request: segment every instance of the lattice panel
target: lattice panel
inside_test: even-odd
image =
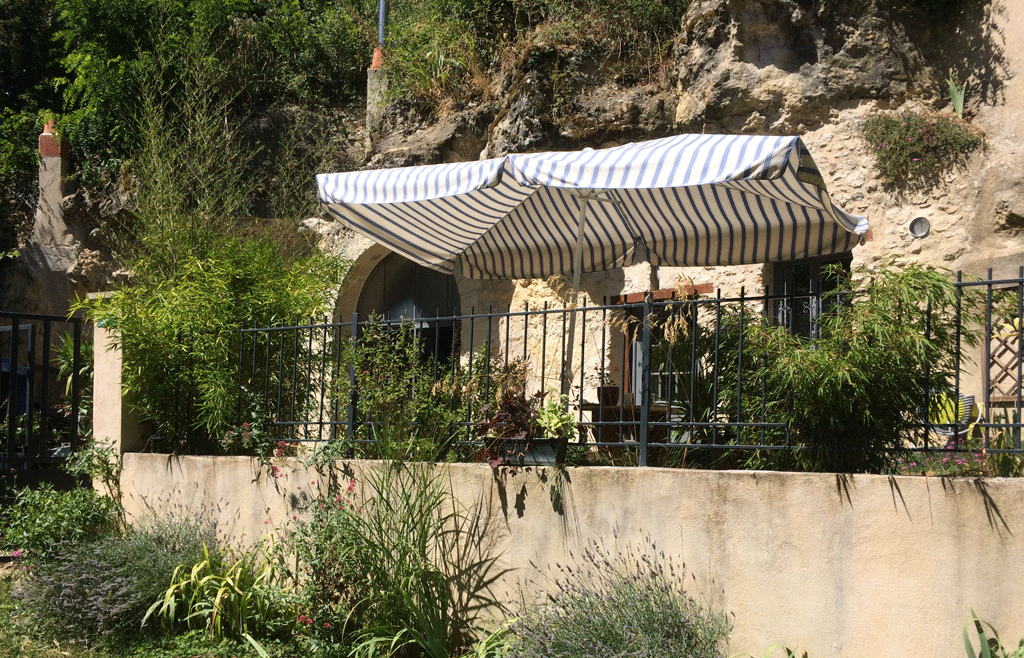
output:
[[[1016,400],[1021,391],[1021,383],[1018,378],[1021,361],[1021,350],[1017,332],[1009,332],[1000,334],[995,334],[991,337],[990,344],[989,382],[990,396],[993,401],[999,401],[1005,398]]]

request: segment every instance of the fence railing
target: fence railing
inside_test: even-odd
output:
[[[472,459],[485,459],[496,436],[494,418],[519,390],[532,409],[568,390],[567,407],[576,425],[569,447],[578,459],[644,465],[695,464],[722,468],[780,464],[803,451],[821,450],[821,438],[792,419],[803,403],[796,392],[773,389],[761,329],[777,324],[804,335],[795,349],[815,350],[827,320],[857,296],[813,290],[808,294],[673,299],[577,308],[577,333],[568,336],[570,310],[549,307],[477,311],[449,317],[417,317],[398,323],[361,318],[247,329],[239,333],[239,386],[244,393],[239,419],[264,420],[276,442],[345,441],[349,451],[370,454],[384,435]],[[1022,445],[1021,349],[1024,327],[1024,271],[1014,279],[955,282],[955,300],[940,318],[937,310],[922,304],[905,321],[920,329],[930,345],[950,340],[953,347],[908,375],[903,407],[895,422],[899,438],[869,449],[905,456],[920,453],[951,455],[1001,454],[1024,460]],[[512,409],[501,421],[530,434],[537,426],[522,409]],[[574,341],[572,365],[563,363],[570,339]],[[955,335],[938,336],[939,326],[951,327]],[[979,338],[974,347],[967,338],[973,332]]]
[[[59,463],[78,446],[80,438],[80,416],[84,385],[82,373],[86,358],[85,350],[92,348],[85,335],[89,328],[81,318],[20,313],[0,312],[0,475],[6,476],[19,471],[42,468]]]

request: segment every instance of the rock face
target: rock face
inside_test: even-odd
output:
[[[536,44],[520,57],[519,64],[494,82],[489,100],[433,123],[421,114],[411,123],[393,122],[390,133],[376,143],[369,167],[467,160],[518,152],[602,147],[687,132],[802,135],[824,175],[833,199],[845,210],[868,217],[874,239],[854,251],[854,261],[869,264],[885,259],[926,263],[983,276],[991,266],[998,275],[1014,274],[1024,261],[1024,173],[1019,165],[1024,139],[1015,128],[1024,124],[1024,89],[1013,76],[1024,62],[1024,7],[963,0],[955,22],[910,9],[914,3],[891,3],[872,0],[692,0],[683,19],[669,58],[644,79],[628,84],[609,61],[590,61],[560,45]],[[966,105],[988,137],[989,149],[973,158],[967,171],[952,171],[939,188],[903,199],[881,190],[871,152],[860,135],[863,122],[874,113],[905,110],[950,112],[945,77],[950,74],[969,83]],[[761,269],[660,268],[659,283],[667,288],[676,276],[751,291],[761,286]],[[911,237],[908,226],[918,216],[928,220],[933,230],[924,238]]]
[[[562,46],[536,44],[523,53],[516,68],[503,74],[493,85],[490,100],[429,125],[429,119],[418,113],[404,121],[385,121],[385,135],[376,145],[371,167],[465,160],[465,143],[476,140],[486,146],[479,153],[487,158],[514,152],[603,146],[685,132],[781,134],[803,133],[829,122],[834,112],[872,101],[883,107],[897,107],[909,99],[932,103],[939,97],[941,81],[904,25],[921,17],[897,13],[873,0],[696,0],[690,4],[668,60],[650,68],[645,80],[626,85],[617,61],[589,59]]]
[[[801,133],[827,122],[831,109],[862,100],[883,100],[897,105],[932,86],[929,70],[902,25],[869,1],[808,3],[789,0],[703,0],[691,4],[678,39],[675,63],[676,87],[680,100],[675,116],[676,127],[685,132]]]

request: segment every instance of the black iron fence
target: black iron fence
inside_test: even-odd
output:
[[[0,476],[17,479],[26,471],[46,469],[59,463],[78,446],[82,430],[88,430],[87,424],[82,424],[83,396],[88,385],[83,371],[88,367],[87,350],[91,352],[91,338],[87,335],[90,328],[81,318],[20,313],[2,312],[0,316]]]
[[[1021,347],[1024,343],[1024,268],[1016,279],[967,281],[961,277],[940,297],[897,299],[904,289],[877,300],[866,291],[814,290],[799,294],[701,298],[682,290],[661,300],[649,295],[641,302],[576,308],[473,309],[462,316],[413,318],[395,324],[362,317],[240,331],[240,423],[264,425],[279,453],[298,442],[340,441],[350,453],[372,455],[383,439],[409,450],[427,448],[464,459],[495,459],[494,444],[514,437],[536,439],[545,432],[536,412],[553,404],[572,415],[568,452],[576,461],[647,465],[687,464],[712,467],[808,467],[890,471],[996,455],[1004,458],[1003,470],[1024,471],[1022,444]],[[812,376],[831,377],[829,364],[815,364],[814,360],[834,358],[836,370],[861,368],[838,382],[834,399],[805,380]],[[568,335],[574,311],[577,331]],[[871,315],[891,313],[886,323]]]

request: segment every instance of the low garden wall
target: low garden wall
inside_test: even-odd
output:
[[[497,558],[492,573],[500,577],[491,591],[513,607],[523,593],[529,599],[547,587],[544,570],[578,560],[580,549],[596,538],[610,548],[643,545],[648,538],[677,565],[684,562],[693,595],[729,613],[734,624],[728,654],[760,656],[775,642],[807,651],[810,658],[916,655],[949,658],[964,656],[962,631],[971,609],[994,625],[1007,645],[1024,635],[1024,480],[706,471],[645,468],[567,468],[562,477],[550,468],[507,473],[481,464],[443,464],[457,500],[478,519],[471,541],[483,552]],[[243,457],[186,457],[125,453],[122,483],[125,506],[131,515],[170,510],[216,515],[221,531],[237,542],[252,543],[269,531],[284,533],[310,497],[327,485],[325,475],[294,460],[275,460],[271,466]],[[376,467],[372,461],[338,464],[359,482],[362,469]]]

